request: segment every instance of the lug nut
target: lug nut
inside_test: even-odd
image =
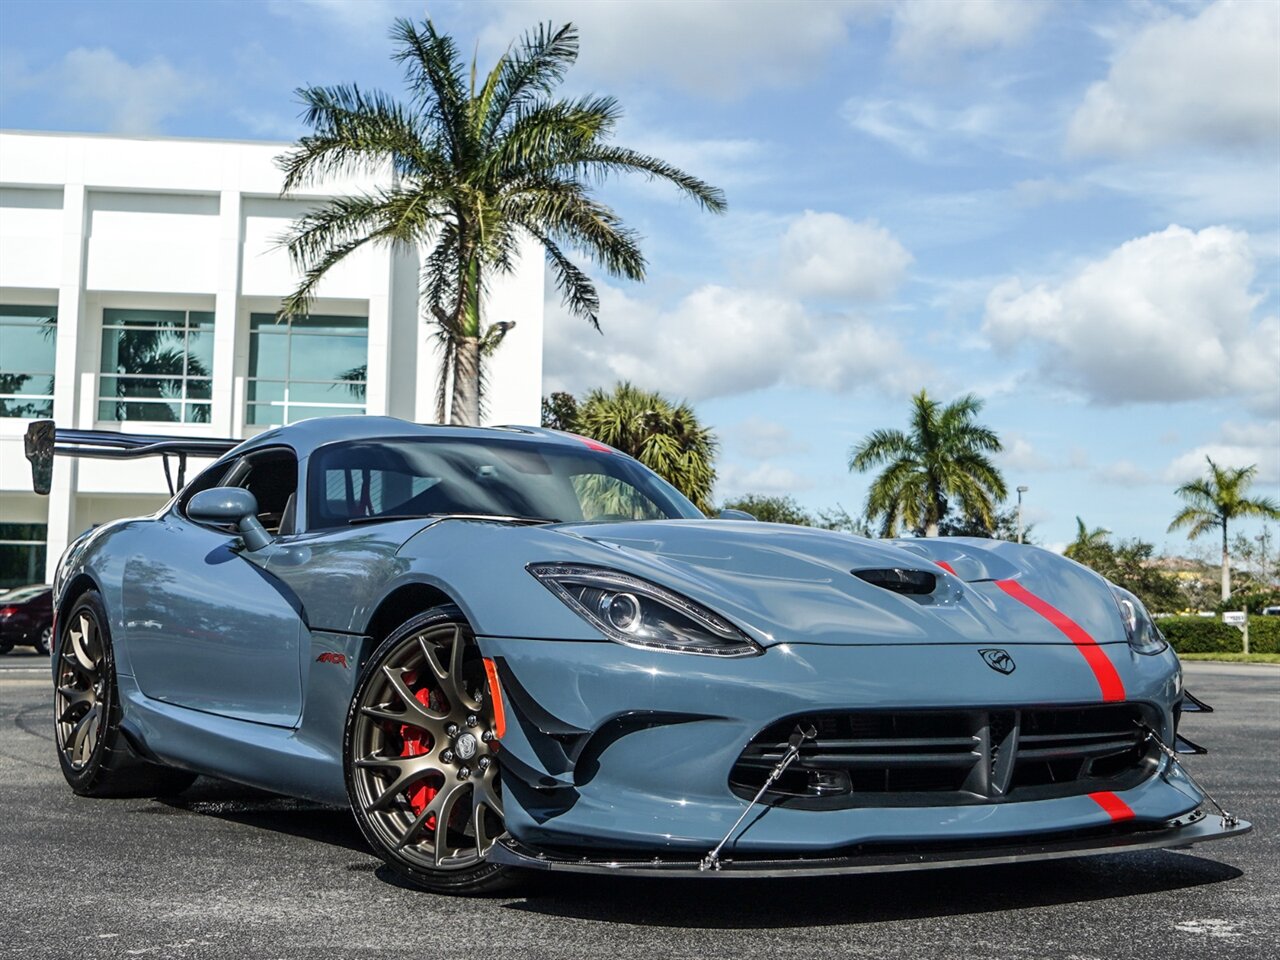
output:
[[[457,776],[459,780],[465,780],[469,778],[471,774],[470,768],[463,766],[458,771]]]
[[[458,725],[454,723],[449,723],[446,728],[446,734],[451,738],[457,737],[459,730]]]
[[[467,716],[466,721],[466,725],[471,728],[477,727],[478,723],[478,718],[473,714]]]
[[[454,759],[453,751],[449,749],[445,749],[441,754],[440,760],[445,763],[452,763]]]
[[[477,764],[480,771],[486,771],[490,766],[492,762],[490,758],[486,756],[478,759]]]
[[[496,739],[494,734],[491,730],[487,730],[483,732],[481,739],[485,742],[488,743],[492,742]]]

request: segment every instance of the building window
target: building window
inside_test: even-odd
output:
[[[106,421],[155,421],[207,423],[210,419],[211,379],[214,313],[206,311],[114,309],[104,309],[98,419]]]
[[[252,314],[250,320],[250,354],[246,420],[250,425],[281,425],[316,416],[364,413],[367,380],[368,326],[367,317],[311,316],[279,323],[274,314]]]
[[[54,375],[56,346],[56,307],[0,305],[0,417],[31,418],[50,418],[53,414]]]
[[[45,582],[47,525],[32,523],[0,523],[0,589]]]

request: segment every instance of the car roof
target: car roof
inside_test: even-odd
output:
[[[438,424],[421,424],[393,417],[364,415],[315,418],[272,429],[245,441],[222,459],[233,458],[258,448],[282,445],[292,447],[301,460],[318,447],[335,442],[390,438],[439,438],[489,440],[500,438],[515,439],[571,445],[586,444],[597,451],[609,449],[602,444],[573,435],[540,427],[518,426],[468,427]]]

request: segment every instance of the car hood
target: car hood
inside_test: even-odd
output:
[[[1001,588],[1011,580],[1078,623],[1099,643],[1126,642],[1118,610],[1105,581],[1090,570],[1050,552],[1017,544],[967,538],[875,541],[834,532],[787,525],[740,521],[712,520],[557,525],[538,529],[534,540],[556,542],[555,556],[540,557],[608,566],[659,582],[731,618],[764,645],[792,642],[834,644],[1071,643],[1058,627]],[[866,581],[856,573],[883,569],[924,571],[937,577],[934,591],[928,595],[909,596]]]

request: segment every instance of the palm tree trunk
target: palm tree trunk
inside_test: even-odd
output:
[[[450,407],[450,423],[457,425],[478,426],[480,422],[480,394],[479,389],[480,367],[480,339],[476,337],[461,337],[455,342],[452,401]]]
[[[1225,601],[1229,600],[1231,595],[1231,587],[1227,524],[1224,518],[1222,525],[1223,529],[1222,538],[1221,599]]]
[[[939,537],[939,522],[932,520],[927,523],[925,533],[925,537]]]

